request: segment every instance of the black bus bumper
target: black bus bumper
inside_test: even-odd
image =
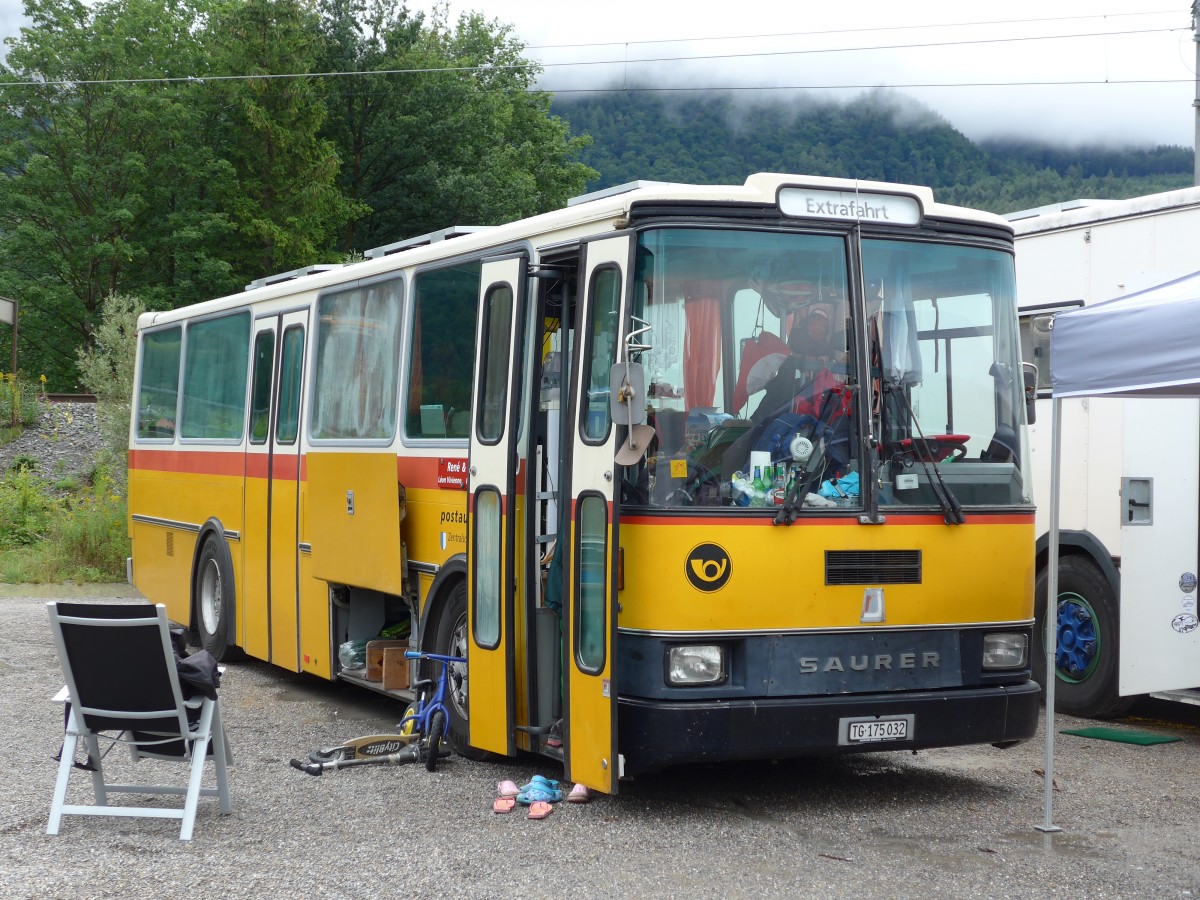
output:
[[[909,692],[753,700],[673,702],[620,698],[618,708],[618,744],[625,761],[625,773],[632,775],[683,763],[732,761],[1013,742],[1029,739],[1036,733],[1040,704],[1040,686],[1034,681],[1016,685]],[[847,718],[912,715],[909,739],[839,744],[840,722]]]

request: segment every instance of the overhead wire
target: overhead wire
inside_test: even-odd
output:
[[[0,90],[16,87],[71,87],[144,84],[164,84],[301,79],[321,79],[424,74],[469,74],[574,68],[585,66],[693,62],[736,59],[753,59],[822,54],[969,46],[1036,41],[1073,40],[1101,37],[1116,37],[1184,31],[1191,28],[1170,27],[1061,34],[869,45],[865,46],[796,49],[739,53],[586,60],[563,62],[533,62],[507,65],[447,66],[420,68],[329,71],[325,72],[269,73],[221,75],[217,74],[96,79],[42,79],[18,81],[0,81]],[[774,85],[695,88],[626,87],[622,90],[777,90],[782,88]],[[971,87],[992,84],[998,86],[1021,85],[1027,82],[954,82],[955,83],[889,85],[893,87]],[[1098,84],[1172,82],[1177,79],[1139,79],[1116,81],[1105,79]],[[1064,85],[1097,83],[1092,81],[1056,80],[1043,82],[1028,82],[1032,85]],[[843,84],[816,86],[793,86],[789,88],[854,89],[863,85]],[[561,92],[612,91],[612,88],[554,90],[537,86],[538,91]]]
[[[645,44],[674,43],[688,43],[823,36],[830,35],[985,26],[1044,23],[1104,18],[1137,17],[1178,14],[1178,9],[1166,10],[1113,13],[1096,13],[1083,15],[991,20],[948,23],[924,23],[920,24],[877,26],[780,33],[762,33],[743,35],[728,35],[682,38],[659,38],[636,40],[620,40],[563,44],[527,45],[525,50],[572,49],[606,46],[617,44],[631,46]]]
[[[582,88],[539,88],[538,90],[554,94],[609,93],[657,93],[775,91],[805,90],[810,91],[838,90],[903,89],[1020,87],[1061,87],[1099,85],[1113,86],[1122,85],[1192,83],[1194,79],[1190,77],[1174,79],[1094,79],[1006,81],[985,82],[980,81],[944,82],[901,82],[845,83],[829,85],[814,84],[762,85],[728,85],[649,87],[621,86]]]

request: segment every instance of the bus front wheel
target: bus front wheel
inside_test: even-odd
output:
[[[1119,604],[1109,582],[1096,565],[1084,557],[1068,556],[1059,561],[1058,595],[1055,613],[1056,643],[1055,658],[1056,686],[1056,711],[1070,715],[1091,718],[1112,718],[1124,714],[1132,704],[1133,697],[1119,697]],[[1032,654],[1034,677],[1046,689],[1045,621],[1048,580],[1046,571],[1040,571],[1037,579],[1036,602],[1035,650]]]
[[[449,715],[449,729],[450,741],[455,751],[466,758],[474,760],[485,760],[489,753],[469,746],[468,672],[466,664],[450,664],[445,705]],[[438,621],[435,639],[435,653],[466,658],[468,654],[467,590],[465,581],[459,581],[451,590]]]
[[[237,647],[228,639],[229,629],[234,613],[234,579],[218,535],[209,534],[201,547],[195,574],[193,593],[195,608],[195,619],[201,647],[206,650],[219,662],[232,660],[238,657]]]

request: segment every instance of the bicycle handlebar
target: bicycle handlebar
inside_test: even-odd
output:
[[[405,650],[404,654],[406,659],[428,659],[438,661],[445,663],[467,663],[467,659],[462,657],[453,656],[410,650]]]

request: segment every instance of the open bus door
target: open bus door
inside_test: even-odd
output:
[[[615,636],[617,619],[615,581],[618,541],[618,505],[614,500],[616,435],[609,407],[610,370],[616,359],[621,334],[624,275],[630,255],[630,237],[620,236],[586,243],[577,318],[571,399],[564,428],[563,448],[567,456],[567,536],[564,603],[565,777],[604,792],[616,794],[620,775],[617,751]]]
[[[515,754],[513,722],[514,698],[514,600],[517,552],[516,531],[518,484],[518,450],[524,314],[527,258],[523,255],[483,263],[477,333],[468,487],[469,505],[468,577],[468,678],[469,742],[472,747],[506,755]]]

